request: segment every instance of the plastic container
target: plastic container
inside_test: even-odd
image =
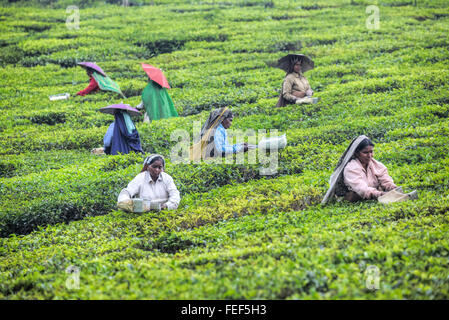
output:
[[[151,211],[160,211],[161,209],[161,203],[159,202],[151,201],[147,199],[135,198],[132,199],[133,205],[133,212],[138,213],[146,212]]]
[[[275,137],[265,138],[260,141],[258,145],[258,148],[266,150],[276,150],[285,148],[287,144],[286,134],[283,135],[278,137]]]
[[[61,93],[63,94],[50,95],[49,98],[51,101],[60,100],[65,100],[69,98],[70,96],[70,94],[68,93]]]

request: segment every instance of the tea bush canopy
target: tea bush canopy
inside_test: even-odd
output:
[[[447,1],[283,0],[238,0],[195,2],[183,0],[129,0],[126,7],[122,1],[79,1],[75,8],[72,1],[0,1],[0,299],[449,299],[449,143],[449,54],[448,49],[449,6]],[[288,143],[275,159],[276,169],[271,175],[261,174],[262,164],[221,162],[179,163],[173,160],[176,133],[182,128],[190,145],[212,109],[229,107],[235,116],[229,140],[252,139],[251,132],[268,131],[275,136],[287,135]],[[353,204],[341,200],[320,205],[337,161],[352,140],[363,133],[376,143],[375,158],[387,166],[393,181],[407,191],[418,190],[418,200],[384,205],[372,200]],[[179,116],[146,123],[138,115],[133,119],[145,154],[92,155],[89,150],[101,146],[112,116],[98,112],[99,108],[121,103],[136,107],[149,80],[140,64],[147,63],[162,69],[170,84],[170,96]],[[177,210],[133,214],[116,210],[118,192],[139,173],[146,154],[159,153],[166,157],[165,169],[174,180],[182,199]],[[320,102],[315,104],[291,105],[275,109],[285,72],[271,66],[288,53],[303,54],[314,60],[314,67],[306,76]],[[119,84],[123,96],[102,91],[81,97],[50,101],[49,95],[82,90],[86,84],[86,72],[76,64],[94,60]],[[68,267],[79,269],[79,289],[66,286]],[[367,275],[374,267],[380,275],[377,289],[367,286]]]

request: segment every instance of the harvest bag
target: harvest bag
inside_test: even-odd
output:
[[[267,150],[276,150],[285,148],[287,144],[286,134],[284,134],[284,135],[276,137],[265,138],[260,141],[258,145],[259,150],[260,149]]]

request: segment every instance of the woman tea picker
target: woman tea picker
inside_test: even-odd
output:
[[[179,117],[171,98],[167,91],[170,87],[167,80],[160,69],[147,64],[142,63],[142,67],[148,76],[148,83],[142,93],[142,102],[137,107],[138,109],[145,108],[144,122],[149,122],[153,120],[163,119],[173,117]]]
[[[223,157],[230,154],[234,154],[240,152],[244,152],[248,151],[248,143],[241,143],[230,145],[227,138],[227,129],[229,129],[232,124],[233,119],[233,115],[230,109],[226,107],[223,108],[216,109],[211,112],[207,120],[202,127],[200,135],[200,141],[192,146],[190,150],[190,156],[191,160],[195,160],[216,157]]]
[[[84,96],[93,92],[99,91],[98,90],[99,88],[97,83],[93,77],[93,69],[89,68],[85,68],[86,70],[87,75],[89,78],[89,84],[85,89],[78,92],[77,93],[76,95],[83,96]]]
[[[171,176],[164,172],[165,162],[163,156],[156,154],[146,158],[141,172],[131,181],[125,189],[122,189],[118,197],[118,201],[117,205],[119,209],[131,212],[145,212],[154,209],[166,209],[170,210],[178,207],[180,200],[180,194]]]
[[[335,170],[330,179],[330,187],[321,203],[326,203],[333,195],[342,196],[348,201],[353,202],[361,200],[376,199],[380,202],[385,203],[401,201],[417,198],[416,190],[408,194],[404,194],[401,187],[397,187],[389,175],[386,166],[373,158],[374,143],[367,137],[362,135],[352,141],[350,145],[340,159]]]
[[[104,90],[119,93],[122,97],[126,98],[121,91],[119,85],[115,81],[111,80],[99,66],[92,62],[81,62],[77,64],[86,69],[86,72],[90,79],[89,85],[85,89],[78,92],[77,95],[83,96],[95,92],[99,90],[97,89]]]
[[[144,153],[141,147],[140,136],[130,116],[130,115],[140,115],[140,112],[131,106],[124,104],[117,104],[115,105],[111,105],[100,109],[100,112],[114,115],[115,120],[110,125],[107,130],[103,140],[104,144],[104,148],[97,148],[92,150],[92,153],[97,154],[102,154],[104,153],[112,155],[123,154],[127,154],[131,152],[137,152]]]
[[[313,104],[318,102],[320,98],[312,98],[313,93],[314,93],[308,81],[304,76],[303,73],[314,68],[314,63],[311,59],[304,55],[290,54],[278,60],[277,67],[282,69],[287,72],[282,87],[282,91],[279,97],[276,107],[282,107],[288,104]]]

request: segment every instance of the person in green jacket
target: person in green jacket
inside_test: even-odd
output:
[[[166,89],[154,81],[149,79],[149,81],[142,93],[142,101],[137,107],[137,109],[145,108],[144,122],[149,122],[155,120],[173,117],[178,117],[178,114],[175,108],[172,100]]]

